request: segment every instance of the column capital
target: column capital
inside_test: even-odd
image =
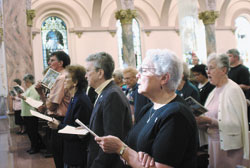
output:
[[[132,19],[136,17],[136,10],[133,10],[129,9],[125,10],[121,9],[123,10],[118,10],[115,14],[115,18],[118,20],[120,20],[121,24],[132,24]]]
[[[208,11],[200,12],[199,15],[199,19],[201,19],[203,21],[204,25],[210,24],[214,24],[216,19],[219,17],[219,12],[217,11],[210,10],[212,11]]]
[[[26,10],[27,20],[27,26],[32,27],[33,23],[33,19],[35,16],[35,10]]]

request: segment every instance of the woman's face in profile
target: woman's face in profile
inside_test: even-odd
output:
[[[220,83],[220,81],[224,75],[226,75],[221,68],[217,67],[217,65],[215,61],[216,60],[211,60],[208,64],[207,68],[207,72],[208,78],[210,83],[216,86]]]
[[[150,98],[150,96],[156,92],[158,92],[160,88],[160,85],[159,76],[155,75],[155,69],[152,63],[151,64],[151,60],[144,60],[142,65],[140,69],[139,68],[139,72],[137,75],[139,87],[138,85],[138,92],[149,98]]]
[[[72,81],[72,77],[70,73],[66,71],[65,79],[64,84],[64,89],[72,90],[70,89],[74,88],[74,82]]]

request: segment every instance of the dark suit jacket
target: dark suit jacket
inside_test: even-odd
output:
[[[91,116],[90,123],[90,129],[92,130],[99,136],[113,135],[118,137],[123,140],[132,126],[132,121],[129,103],[123,92],[121,90],[112,80],[104,89],[100,95],[96,103]],[[104,153],[97,143],[95,141],[93,136],[91,136],[88,151],[88,159],[87,163],[89,168],[121,168],[123,165],[118,154],[110,154]]]

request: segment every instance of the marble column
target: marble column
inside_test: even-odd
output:
[[[26,13],[31,7],[31,0],[3,0],[3,20],[4,24],[3,28],[4,36],[4,52],[5,50],[4,56],[6,60],[6,69],[7,75],[8,91],[10,91],[13,85],[12,81],[16,78],[23,79],[24,75],[27,73],[33,74],[34,72],[33,62],[32,49],[31,38],[32,40],[31,30],[31,26],[28,26],[27,23],[31,18],[28,18]],[[10,127],[12,128],[15,126],[13,121],[13,114],[10,110],[9,115]],[[8,104],[11,110],[11,103]],[[33,14],[32,18],[34,17]]]
[[[4,24],[4,34],[5,54],[7,66],[7,70],[8,86],[10,90],[13,79],[18,78],[22,80],[24,75],[28,73],[34,74],[33,60],[32,51],[31,37],[32,39],[31,32],[31,27],[27,25],[27,16],[26,14],[27,8],[31,8],[30,7],[31,0],[3,0]]]
[[[8,94],[7,81],[6,64],[4,48],[3,25],[3,0],[0,0],[0,117],[6,115],[7,111],[8,111],[7,104],[7,96]]]
[[[215,28],[215,21],[217,17],[218,19],[219,14],[216,10],[215,12],[216,4],[215,0],[206,0],[207,10],[200,13],[199,14],[199,20],[200,18],[203,22],[205,26],[206,39],[207,55],[208,57],[210,53],[216,52],[216,45]]]
[[[116,12],[115,16],[117,20],[120,20],[122,29],[122,41],[123,45],[122,48],[123,60],[126,65],[124,66],[129,66],[136,67],[136,60],[134,50],[133,40],[132,23],[132,19],[135,18],[136,14],[135,10],[128,9],[124,10],[123,9]]]

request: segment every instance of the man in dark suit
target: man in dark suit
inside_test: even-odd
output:
[[[87,70],[86,76],[89,86],[93,87],[98,95],[98,96],[95,102],[93,111],[91,116],[90,123],[89,127],[99,136],[113,135],[118,137],[123,140],[132,126],[132,121],[129,103],[125,96],[121,90],[112,80],[112,74],[114,70],[114,62],[112,58],[109,54],[104,52],[93,54],[87,57],[86,72]],[[123,164],[120,159],[119,155],[114,154],[110,154],[104,153],[97,143],[95,141],[93,136],[91,136],[89,144],[88,155],[87,168],[121,168]]]

